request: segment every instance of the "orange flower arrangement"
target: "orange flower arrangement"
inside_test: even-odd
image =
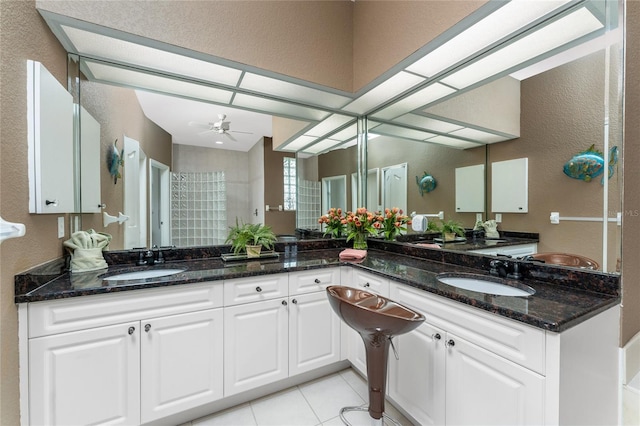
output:
[[[384,217],[382,224],[383,231],[385,240],[393,240],[398,235],[407,230],[407,225],[411,225],[411,219],[406,215],[404,215],[402,210],[397,207],[391,208],[393,209],[385,208]]]
[[[383,225],[383,217],[377,212],[375,213],[369,212],[366,208],[362,207],[356,210],[356,212],[348,212],[346,216],[346,221],[347,241],[354,240],[353,247],[356,249],[367,249],[367,238],[369,235],[376,236]]]
[[[338,238],[342,237],[345,227],[346,223],[346,219],[343,215],[341,208],[330,208],[327,214],[322,216],[318,219],[318,223],[326,225],[324,235],[330,235],[334,238]]]

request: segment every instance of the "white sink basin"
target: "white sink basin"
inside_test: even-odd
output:
[[[517,296],[526,297],[535,294],[535,290],[529,286],[521,285],[517,287],[502,283],[501,278],[487,277],[479,275],[453,273],[455,274],[441,274],[436,278],[442,283],[453,286],[457,288],[488,294],[506,296]]]
[[[131,280],[142,279],[155,278],[173,275],[179,273],[184,272],[186,269],[153,269],[149,270],[139,271],[119,274],[103,278],[103,280],[111,281],[114,280]]]

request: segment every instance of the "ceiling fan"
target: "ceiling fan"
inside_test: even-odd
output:
[[[205,129],[201,134],[209,133],[210,132],[214,132],[227,137],[233,141],[237,141],[229,132],[235,133],[252,134],[252,132],[246,132],[242,131],[230,130],[230,121],[225,121],[226,115],[224,114],[218,114],[218,121],[208,123],[204,123],[193,121],[188,122],[189,126]]]

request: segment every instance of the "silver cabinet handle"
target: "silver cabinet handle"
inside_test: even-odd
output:
[[[280,303],[284,306],[287,306],[287,302],[288,301],[284,300]]]
[[[128,328],[128,334],[131,335],[135,332],[135,327],[132,326]]]
[[[256,289],[257,292],[262,292],[262,291],[261,287],[257,286]]]
[[[144,328],[145,332],[149,332],[151,328],[151,325],[150,324],[146,324]]]
[[[438,333],[434,333],[436,334],[432,335],[432,338],[435,340],[441,340],[441,335]]]
[[[58,200],[45,200],[45,205],[47,206],[51,205],[56,206],[58,205]]]
[[[298,303],[296,299],[293,299],[292,302],[293,304],[297,304]]]
[[[317,284],[319,284],[322,282],[317,278],[313,281]]]

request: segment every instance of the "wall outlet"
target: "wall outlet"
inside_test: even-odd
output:
[[[497,223],[501,223],[502,221],[502,214],[500,213],[496,213],[495,216],[495,220]]]
[[[482,213],[476,213],[476,222],[482,221]]]
[[[60,217],[58,217],[58,225],[57,230],[58,238],[64,238],[65,234],[65,228],[64,230],[65,224],[64,216]]]

